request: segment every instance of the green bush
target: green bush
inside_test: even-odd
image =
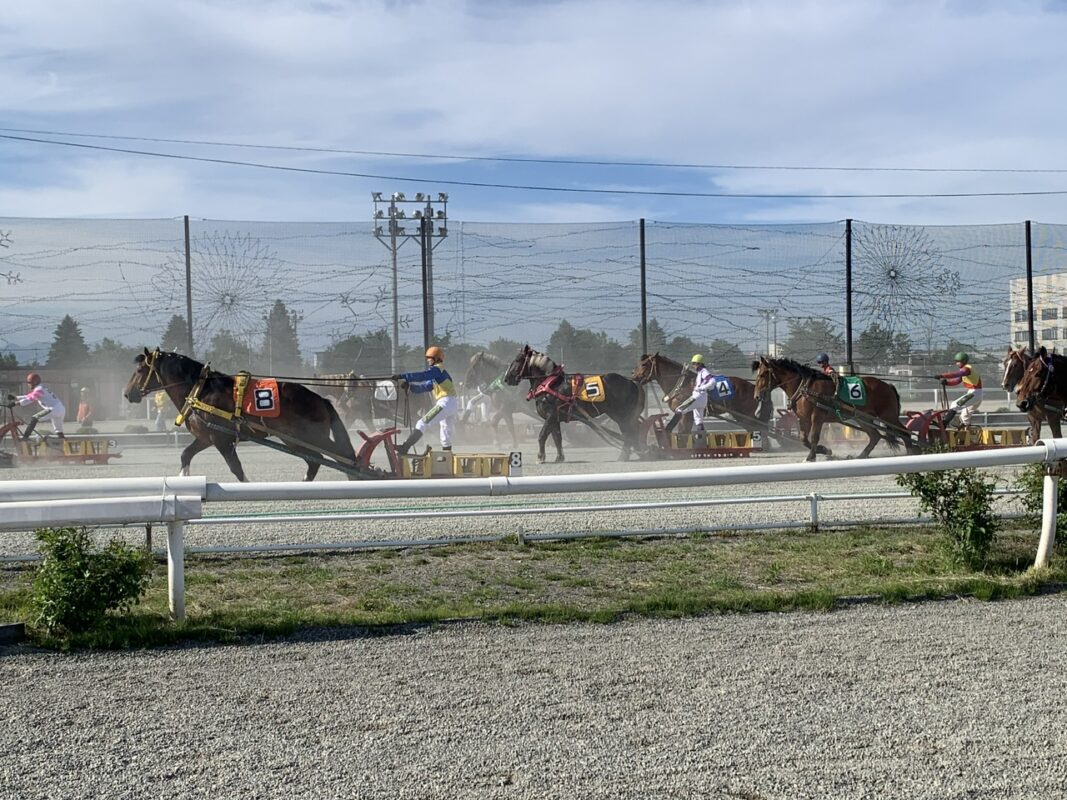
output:
[[[1043,511],[1043,481],[1045,474],[1045,464],[1034,463],[1026,465],[1020,472],[1016,480],[1016,487],[1020,493],[1018,501],[1022,506],[1028,521],[1032,524],[1040,525]],[[1067,530],[1067,479],[1062,478],[1058,481],[1057,502],[1057,531]]]
[[[145,593],[151,570],[151,560],[148,554],[118,541],[111,540],[104,549],[95,549],[85,528],[48,528],[36,530],[36,536],[41,545],[43,560],[34,573],[32,589],[32,603],[37,615],[36,623],[51,631],[84,632],[98,625],[110,610],[127,610]]]
[[[993,493],[996,487],[995,481],[986,480],[973,468],[897,475],[896,481],[919,499],[921,509],[932,514],[948,538],[948,549],[952,558],[970,568],[981,568],[985,563],[998,531],[1000,524],[992,509]]]

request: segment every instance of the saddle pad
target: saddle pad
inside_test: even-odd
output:
[[[281,415],[279,390],[277,380],[272,378],[264,378],[260,379],[248,378],[246,383],[240,379],[245,376],[239,376],[235,379],[234,390],[234,398],[235,406],[239,405],[243,414],[256,417],[275,418]]]
[[[714,375],[713,382],[708,392],[710,400],[727,400],[735,396],[735,390],[731,380],[725,375]]]
[[[842,402],[850,405],[859,406],[865,405],[867,400],[866,393],[866,388],[861,377],[840,377],[839,382],[838,393],[837,397]]]
[[[602,376],[583,376],[577,392],[578,399],[583,401],[596,403],[604,400],[606,396]]]

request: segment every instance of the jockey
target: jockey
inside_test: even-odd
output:
[[[27,406],[35,403],[40,406],[40,410],[34,413],[21,437],[22,441],[28,439],[40,420],[50,419],[54,430],[59,438],[65,438],[63,426],[66,410],[64,404],[50,390],[43,386],[40,375],[36,371],[27,375],[27,382],[31,388],[27,394],[19,396],[9,395],[7,405],[12,406],[16,403],[21,406]]]
[[[837,393],[839,378],[837,371],[831,366],[828,354],[824,352],[819,352],[816,357],[816,362],[824,376],[831,378],[833,381],[835,389],[835,394]]]
[[[965,427],[969,425],[973,413],[981,404],[983,392],[981,377],[969,362],[969,357],[967,353],[962,351],[955,354],[956,370],[941,374],[940,383],[944,386],[954,386],[962,384],[966,390],[950,407],[943,418],[943,423],[947,426],[959,412],[961,424]]]
[[[424,416],[416,422],[415,429],[402,444],[397,447],[397,453],[406,453],[422,436],[427,427],[435,421],[440,423],[440,434],[442,447],[446,451],[452,451],[452,417],[456,414],[459,404],[456,390],[450,375],[443,367],[444,353],[439,346],[431,346],[426,351],[427,369],[417,372],[411,372],[394,375],[392,379],[402,388],[409,389],[414,393],[432,392],[436,402]]]
[[[712,372],[704,365],[704,358],[702,354],[696,354],[692,357],[689,367],[695,374],[691,396],[680,404],[672,413],[671,418],[665,427],[666,431],[671,432],[679,421],[683,413],[691,411],[693,419],[693,432],[704,432],[703,419],[708,400],[708,392],[714,383]]]

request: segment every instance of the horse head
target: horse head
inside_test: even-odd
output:
[[[1014,350],[1010,346],[1003,362],[1004,370],[1002,378],[1002,388],[1009,392],[1015,389],[1022,377],[1025,370],[1033,356],[1025,349]]]
[[[159,371],[159,363],[163,355],[158,348],[151,352],[145,347],[143,354],[138,354],[135,359],[136,368],[127,383],[123,392],[124,397],[131,403],[139,403],[145,395],[162,388],[163,381]]]
[[[657,354],[642,354],[638,364],[631,375],[631,379],[640,385],[644,385],[650,382],[656,377],[657,371]]]
[[[764,356],[760,356],[758,360],[752,362],[751,367],[756,374],[756,378],[754,384],[754,397],[758,399],[768,393],[779,385],[779,380],[771,360]]]
[[[1024,369],[1016,391],[1015,399],[1020,411],[1030,411],[1046,394],[1052,375],[1049,365],[1046,361],[1046,353],[1044,347],[1039,352]]]
[[[524,345],[510,364],[505,372],[504,379],[504,383],[508,385],[516,386],[525,378],[529,377],[528,370],[529,361],[533,352],[529,345]]]

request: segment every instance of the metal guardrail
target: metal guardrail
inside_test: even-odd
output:
[[[184,523],[202,517],[200,502],[235,502],[430,497],[504,496],[567,493],[615,492],[625,490],[684,488],[863,477],[955,469],[1058,462],[1067,459],[1067,439],[1053,439],[1030,446],[958,453],[934,453],[853,461],[774,464],[667,471],[553,476],[475,478],[453,481],[432,480],[340,481],[313,483],[214,483],[201,478],[156,478],[19,481],[0,484],[0,511],[17,508],[19,515],[0,515],[0,529],[23,530],[49,525],[84,524],[86,509],[93,508],[98,518],[127,523],[166,522],[168,530],[167,556],[171,611],[176,619],[184,619]],[[1048,470],[1044,480],[1041,539],[1035,561],[1037,567],[1046,566],[1055,539],[1058,479],[1056,470]]]

